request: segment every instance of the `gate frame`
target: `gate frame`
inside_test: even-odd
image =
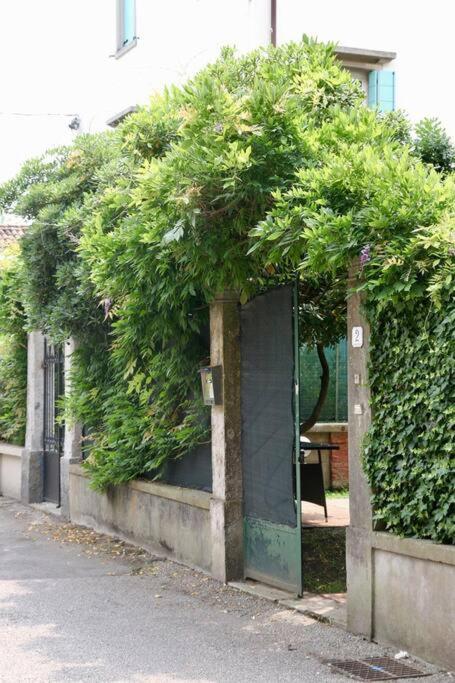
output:
[[[213,405],[211,410],[212,444],[212,494],[210,504],[211,530],[211,575],[224,583],[243,577],[243,481],[241,443],[240,382],[240,321],[239,296],[237,292],[225,291],[217,295],[210,305],[210,330],[211,364],[222,368],[222,402],[218,405]]]
[[[65,381],[64,350],[62,345],[51,343],[45,336],[44,341],[43,376],[43,500],[61,506],[61,462],[64,452],[64,444],[65,426],[58,423],[59,410],[57,402],[65,393]],[[46,499],[47,469],[47,458],[55,459],[58,465],[57,480],[57,500]]]
[[[63,452],[60,462],[60,508],[62,517],[69,520],[70,516],[70,465],[82,463],[82,452],[83,430],[81,423],[73,421],[69,423],[65,423]],[[64,379],[65,397],[71,393],[71,368],[73,361],[73,355],[77,348],[77,343],[75,339],[69,338],[63,346],[64,358]]]
[[[26,504],[43,503],[44,483],[43,442],[44,434],[44,336],[41,331],[36,330],[28,333],[27,348],[27,409],[25,446],[23,450],[21,466],[21,501]],[[69,469],[71,464],[81,461],[81,426],[76,423],[69,425],[65,425],[63,455],[60,459],[60,480],[61,516],[66,519],[70,518],[69,501]],[[72,355],[76,347],[74,340],[70,339],[64,345],[64,355],[65,393],[70,391],[69,375],[72,359]]]
[[[43,444],[44,408],[44,335],[38,330],[29,332],[27,342],[27,390],[26,431],[25,446],[22,457],[21,472],[21,501],[26,504],[43,502],[43,455],[42,448]]]
[[[299,337],[300,327],[299,304],[299,278],[297,277],[294,285],[293,296],[293,330],[294,352],[294,418],[295,440],[294,448],[295,450],[295,494],[297,522],[297,529],[296,533],[298,546],[296,550],[297,554],[297,563],[300,587],[297,596],[303,595],[303,563],[302,540],[302,511],[301,488],[301,475],[302,469],[300,465],[300,439],[301,435],[300,430],[300,346]]]
[[[241,452],[239,399],[240,383],[240,307],[238,294],[232,291],[220,293],[210,304],[211,340],[211,363],[222,367],[223,400],[221,405],[212,406],[212,445],[213,489],[211,511],[212,576],[224,582],[243,579],[243,489]],[[370,424],[368,379],[368,328],[362,311],[360,295],[349,293],[347,299],[348,313],[347,330],[348,334],[349,422],[349,451],[351,510],[351,524],[348,530],[346,554],[348,575],[348,629],[371,637],[372,630],[371,565],[369,541],[372,531],[372,517],[369,487],[362,469],[361,456],[361,442]],[[365,346],[361,349],[353,349],[349,342],[352,325],[365,325]],[[355,413],[354,408],[358,403],[366,407],[362,417]],[[354,385],[354,378],[357,374],[362,378],[359,385]],[[351,270],[350,277],[354,279],[358,266]],[[298,333],[294,343],[298,345]]]

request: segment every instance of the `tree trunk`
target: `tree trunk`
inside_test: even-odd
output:
[[[318,420],[320,414],[328,393],[330,375],[329,368],[325,355],[323,343],[317,343],[316,347],[322,371],[320,385],[319,396],[311,414],[307,420],[300,425],[300,432],[302,434],[310,430]]]

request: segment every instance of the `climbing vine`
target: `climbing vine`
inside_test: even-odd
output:
[[[94,485],[100,488],[145,474],[156,476],[165,460],[180,456],[209,437],[207,409],[200,404],[197,368],[208,360],[208,302],[223,287],[239,289],[242,301],[259,289],[290,276],[286,268],[265,269],[260,257],[249,253],[251,228],[266,214],[273,201],[272,191],[289,187],[299,166],[315,161],[304,129],[315,130],[332,117],[335,107],[353,108],[362,98],[360,89],[333,59],[332,47],[305,42],[274,50],[260,50],[238,59],[230,49],[181,89],[173,89],[154,99],[151,106],[130,117],[113,135],[80,136],[72,147],[54,151],[40,160],[29,162],[17,178],[0,190],[1,205],[34,220],[23,247],[24,269],[23,294],[30,327],[38,326],[59,341],[70,335],[79,339],[71,395],[67,408],[68,417],[82,420],[90,433],[90,456],[87,462]]]
[[[165,461],[188,454],[195,446],[210,439],[208,414],[199,397],[197,368],[208,361],[208,303],[225,288],[238,290],[242,302],[261,290],[300,275],[305,341],[311,345],[336,343],[345,330],[346,273],[354,260],[361,259],[362,271],[357,286],[366,291],[370,321],[406,322],[408,308],[431,309],[431,329],[440,330],[453,288],[452,222],[455,194],[446,142],[439,134],[440,150],[432,156],[428,152],[429,131],[419,148],[403,115],[384,116],[365,108],[360,87],[335,59],[333,48],[306,39],[300,43],[260,50],[239,58],[229,49],[182,88],[169,89],[127,120],[113,133],[78,137],[73,146],[57,150],[27,164],[16,179],[0,188],[0,206],[28,217],[33,223],[22,249],[21,294],[29,328],[38,327],[58,341],[73,335],[78,342],[66,419],[82,420],[90,434],[88,462],[93,485],[99,489],[140,476],[159,476]],[[450,530],[426,509],[432,521],[422,522],[423,508],[414,509],[421,519],[407,526],[405,513],[397,517],[395,509],[399,496],[404,502],[416,480],[402,476],[400,493],[388,503],[387,488],[398,462],[386,448],[381,456],[380,443],[402,428],[389,416],[387,435],[374,425],[365,454],[366,470],[373,487],[378,520],[393,531],[445,540]],[[389,399],[373,369],[373,400],[378,408]],[[373,339],[373,362],[386,369],[392,358]],[[415,470],[430,473],[436,460],[428,453]],[[443,437],[425,442],[431,450],[448,442]],[[450,454],[445,455],[445,472],[452,477]],[[425,164],[417,158],[425,147]]]
[[[336,279],[347,273],[353,263],[359,263],[358,279],[354,286],[365,292],[366,312],[371,328],[370,378],[373,421],[364,449],[364,465],[372,490],[377,527],[401,534],[453,544],[455,537],[455,442],[454,421],[455,221],[453,217],[455,194],[453,178],[444,179],[406,151],[376,136],[376,144],[361,144],[361,126],[357,125],[344,142],[337,137],[336,145],[326,149],[320,166],[300,171],[294,188],[276,196],[276,203],[269,215],[253,232],[259,238],[258,249],[263,249],[272,263],[288,254],[304,277],[319,274]]]
[[[25,439],[26,408],[27,366],[27,338],[25,330],[25,316],[21,301],[19,281],[20,264],[19,249],[17,245],[13,245],[6,248],[0,256],[0,440],[23,446]]]
[[[373,423],[364,452],[365,469],[373,490],[373,503],[378,524],[393,532],[423,538],[430,538],[446,543],[453,543],[455,538],[455,360],[454,347],[455,309],[453,297],[444,296],[440,308],[429,306],[426,300],[419,301],[409,309],[397,311],[393,305],[388,305],[379,311],[372,312],[371,321],[375,332],[371,352],[370,377],[372,396]]]

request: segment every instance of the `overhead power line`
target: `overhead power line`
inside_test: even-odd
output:
[[[73,117],[77,115],[76,113],[63,113],[41,112],[35,112],[37,113],[29,112],[0,112],[0,115],[7,116],[18,116],[33,117],[42,116]]]

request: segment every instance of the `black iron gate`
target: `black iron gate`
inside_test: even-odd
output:
[[[63,352],[61,347],[50,343],[45,339],[44,366],[44,427],[43,431],[44,477],[44,500],[60,505],[60,459],[63,453],[64,427],[59,421],[59,400],[63,395],[64,391]]]

